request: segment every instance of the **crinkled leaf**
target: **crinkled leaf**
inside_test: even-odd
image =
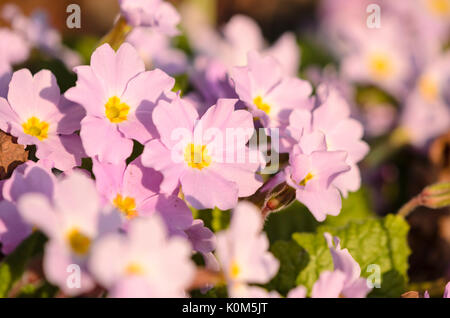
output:
[[[339,237],[343,248],[347,248],[355,260],[360,264],[362,277],[368,277],[373,273],[367,270],[369,265],[374,264],[380,266],[381,278],[381,288],[372,292],[371,296],[398,297],[406,290],[404,285],[407,280],[408,258],[410,251],[407,241],[409,226],[401,216],[389,215],[381,219],[370,219],[358,222],[352,222],[345,227],[337,228],[325,225],[318,228],[316,234],[306,233],[297,233],[293,235],[293,239],[306,250],[309,256],[309,263],[297,276],[297,285],[303,285],[310,290],[322,271],[333,269],[332,259],[324,238],[323,233],[328,232]]]

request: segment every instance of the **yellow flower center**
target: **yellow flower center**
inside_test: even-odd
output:
[[[201,170],[206,167],[208,167],[211,163],[211,158],[208,154],[207,150],[206,145],[195,145],[191,143],[186,146],[184,153],[184,158],[186,162],[191,168],[195,168]]]
[[[314,175],[312,173],[308,173],[304,179],[299,183],[299,185],[304,186],[306,186],[307,182],[314,178]]]
[[[122,103],[120,99],[116,96],[112,96],[105,105],[105,113],[107,118],[113,123],[119,123],[127,120],[127,116],[129,112],[130,108],[126,103]]]
[[[370,71],[375,78],[385,78],[391,74],[392,72],[392,64],[388,57],[389,56],[387,56],[383,54],[373,54],[369,59],[369,67]]]
[[[67,239],[71,248],[73,252],[80,255],[84,255],[89,251],[91,244],[91,239],[87,236],[80,232],[77,228],[74,228],[69,231],[67,235]]]
[[[238,265],[236,261],[233,261],[230,267],[230,276],[232,279],[236,279],[239,275],[241,272],[240,266]]]
[[[128,275],[133,275],[137,276],[139,275],[143,275],[145,271],[141,265],[135,262],[132,262],[128,264],[125,269],[125,273]]]
[[[439,89],[435,79],[429,76],[422,76],[420,80],[419,81],[419,90],[422,95],[426,100],[431,101],[435,101],[438,97],[439,93]]]
[[[253,102],[256,106],[259,109],[263,111],[267,114],[269,114],[271,110],[271,106],[263,101],[262,97],[260,96],[258,96],[254,98]]]
[[[136,209],[136,204],[134,198],[128,197],[123,197],[120,193],[119,195],[118,193],[113,202],[116,207],[125,215],[127,219],[131,219],[139,215]]]
[[[435,14],[441,16],[446,16],[450,14],[450,0],[428,0],[428,6],[431,11]]]
[[[23,123],[22,125],[24,132],[25,133],[32,136],[37,138],[42,141],[43,140],[45,140],[48,136],[49,125],[46,121],[41,121],[37,118],[33,116],[33,117],[29,118],[27,122]]]

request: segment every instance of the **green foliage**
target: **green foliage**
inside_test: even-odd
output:
[[[303,285],[310,290],[322,271],[333,269],[331,256],[326,245],[323,233],[328,232],[339,237],[343,248],[347,248],[352,256],[360,264],[362,277],[369,277],[372,273],[367,271],[368,265],[375,264],[380,266],[382,275],[381,288],[373,291],[371,296],[378,297],[399,297],[404,290],[407,280],[408,258],[410,251],[407,241],[409,226],[403,218],[395,215],[389,215],[382,219],[368,219],[364,221],[349,223],[346,227],[337,228],[325,225],[318,228],[316,233],[297,233],[293,235],[293,240],[306,250],[309,256],[309,261],[305,269],[298,274],[297,285]]]
[[[12,287],[21,277],[30,259],[42,252],[43,246],[46,240],[42,233],[35,232],[18,246],[13,253],[9,254],[2,262],[0,265],[0,298],[7,297],[8,293]]]
[[[277,241],[271,246],[270,250],[273,254],[280,262],[280,267],[278,273],[266,287],[269,290],[276,290],[283,295],[287,295],[288,291],[296,287],[296,281],[298,273],[302,271],[307,265],[309,260],[307,252],[295,242],[291,241]]]

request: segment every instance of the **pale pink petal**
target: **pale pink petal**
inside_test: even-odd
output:
[[[115,125],[105,122],[105,120],[87,116],[82,120],[82,127],[80,135],[86,152],[90,157],[98,156],[99,160],[114,163],[116,164],[123,161],[131,155],[133,147],[133,141],[124,137],[117,129]]]

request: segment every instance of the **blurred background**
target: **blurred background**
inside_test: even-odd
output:
[[[450,180],[450,125],[446,124],[422,144],[404,141],[395,128],[402,119],[400,115],[408,98],[397,96],[395,92],[370,82],[353,82],[349,95],[358,118],[362,121],[367,129],[365,138],[371,146],[371,153],[361,164],[364,190],[373,209],[380,215],[394,213],[405,203],[429,184]],[[298,75],[313,82],[324,78],[324,74],[317,75],[317,67],[324,69],[339,69],[344,55],[331,47],[327,37],[323,36],[323,28],[333,34],[332,25],[319,14],[322,2],[311,0],[172,0],[187,23],[195,23],[202,19],[219,31],[235,14],[244,14],[255,20],[268,43],[273,43],[286,31],[295,32],[301,56]],[[49,24],[60,32],[66,45],[80,53],[86,63],[92,51],[99,41],[112,27],[119,12],[118,0],[21,0],[17,1],[0,0],[0,8],[7,3],[13,3],[19,6],[25,15],[29,15],[37,9],[44,10],[48,14]],[[413,282],[432,281],[450,276],[450,209],[433,210],[425,208],[420,208],[409,217],[411,227],[409,242],[413,252],[410,258],[410,277]],[[41,68],[49,68],[55,72],[62,88],[70,87],[76,80],[75,75],[62,65],[56,65],[51,61],[32,58],[18,67],[26,66],[35,71]],[[73,2],[81,6],[81,29],[66,28],[66,7]],[[446,0],[430,2],[436,12],[450,12],[450,5],[446,7]],[[411,41],[416,47],[432,45],[421,41],[420,35],[413,30]],[[185,50],[188,55],[190,49],[182,36],[175,39],[177,47]],[[195,15],[191,9],[193,4],[202,10],[203,15]],[[415,124],[419,133],[424,126],[434,126],[431,120],[423,125]],[[401,38],[411,36],[408,29],[397,34]],[[444,38],[442,47],[448,48],[448,38]],[[432,109],[424,109],[424,117],[428,116]],[[450,15],[444,15],[447,25],[450,21]],[[2,20],[0,26],[8,26],[8,21]],[[370,128],[381,122],[381,129]],[[409,1],[398,1],[407,7]],[[356,28],[352,23],[347,28]],[[415,59],[415,64],[419,64],[420,59]],[[372,122],[375,115],[378,123]],[[348,5],[341,10],[349,10]],[[448,54],[443,59],[448,61]],[[399,12],[407,12],[397,8]]]

